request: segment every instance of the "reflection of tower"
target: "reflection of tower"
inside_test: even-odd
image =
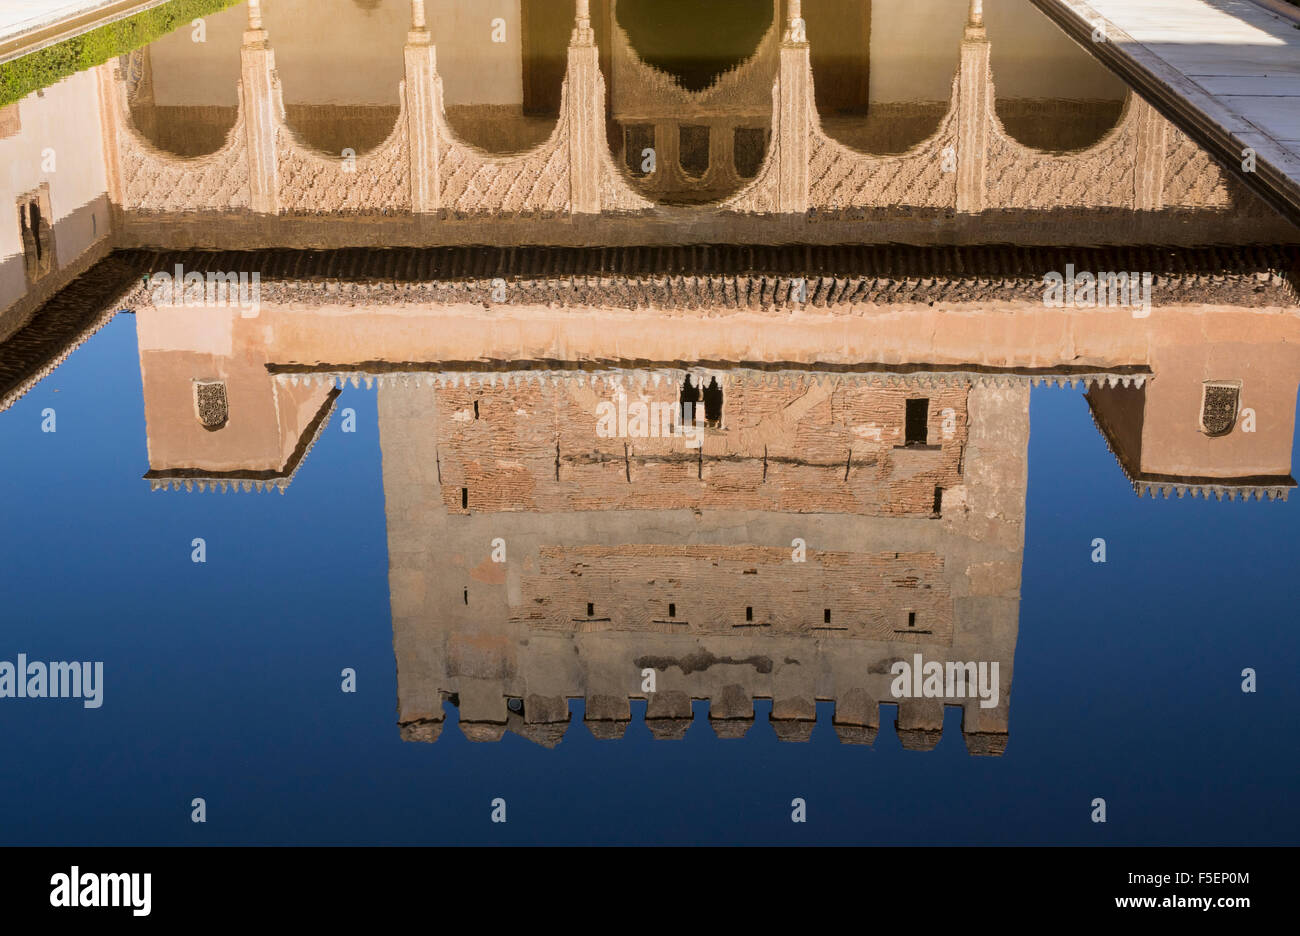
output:
[[[1005,745],[1011,672],[1018,622],[1028,424],[1026,383],[997,386],[896,378],[893,386],[810,373],[773,382],[767,375],[740,371],[723,374],[724,416],[695,449],[689,437],[657,432],[678,408],[682,375],[628,371],[600,381],[518,374],[442,387],[384,387],[379,400],[401,725],[407,739],[434,740],[442,728],[444,699],[454,698],[467,737],[495,741],[507,728],[551,744],[567,729],[569,698],[584,698],[588,726],[599,737],[621,737],[635,697],[647,699],[646,720],[657,737],[679,737],[691,721],[691,699],[708,700],[712,725],[721,737],[740,736],[752,723],[754,698],[772,699],[772,724],[784,740],[807,739],[818,699],[835,701],[835,723],[842,740],[871,742],[879,724],[878,704],[899,701],[898,729],[907,748],[928,749],[938,742],[945,699],[893,699],[890,665],[898,660],[998,662],[1001,674],[996,707],[981,708],[978,698],[946,700],[964,708],[963,731],[972,752],[1000,753]],[[602,404],[627,415],[619,434],[604,438],[596,428]],[[656,692],[641,691],[645,669],[656,670]]]
[[[1216,497],[1286,499],[1295,482],[1290,473],[1297,389],[1300,384],[1297,355],[1292,345],[1282,342],[1262,346],[1257,343],[1177,344],[1172,341],[1154,349],[1153,357],[1160,377],[1140,387],[1094,387],[1087,395],[1093,418],[1137,494]]]
[[[154,489],[279,490],[283,493],[325,427],[339,391],[331,387],[283,384],[272,380],[266,372],[267,349],[243,344],[235,339],[236,323],[247,321],[219,310],[140,308],[136,316],[150,467],[146,477]],[[206,320],[201,325],[196,317],[206,312]]]
[[[125,253],[102,265],[108,306],[136,310],[152,479],[159,487],[285,487],[313,442],[343,380],[378,384],[400,723],[405,738],[435,738],[451,697],[469,736],[495,738],[508,729],[552,741],[568,726],[568,700],[583,698],[593,732],[618,737],[641,697],[654,732],[671,737],[689,724],[691,699],[706,700],[719,734],[744,733],[756,698],[772,699],[774,724],[781,737],[806,737],[819,700],[834,702],[840,736],[869,740],[892,693],[895,662],[999,664],[997,706],[984,708],[968,694],[899,699],[899,727],[909,747],[936,741],[945,700],[964,707],[963,730],[972,749],[999,750],[1005,741],[1022,563],[1029,380],[1083,381],[1102,429],[1130,473],[1218,478],[1211,486],[1286,487],[1296,379],[1294,296],[1278,256],[1267,267],[1196,286],[1196,304],[1185,303],[1184,273],[1164,271],[1152,311],[1044,305],[1039,281],[981,294],[980,284],[951,277],[890,287],[891,305],[851,314],[854,281],[810,277],[806,295],[831,297],[796,312],[766,291],[766,276],[737,277],[729,300],[722,279],[611,277],[599,293],[574,290],[586,274],[518,280],[508,313],[486,313],[465,297],[489,297],[497,266],[451,283],[442,269],[464,269],[461,252],[403,254],[422,274],[339,280],[340,255],[241,258],[265,272],[259,308],[155,309],[140,274],[180,265],[217,283],[213,263],[230,255]],[[20,396],[50,366],[36,356],[10,359],[20,377],[0,402]],[[705,418],[682,426],[682,388],[698,390]],[[687,373],[671,364],[686,347],[706,364]],[[924,302],[961,284],[967,303]],[[644,669],[657,672],[656,692],[641,689]]]

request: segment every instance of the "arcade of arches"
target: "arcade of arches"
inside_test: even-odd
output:
[[[592,0],[591,15],[606,85],[607,130],[611,152],[641,195],[666,203],[709,203],[736,192],[759,171],[771,137],[772,93],[785,0]],[[948,112],[969,0],[803,0],[818,115],[828,135],[862,153],[899,154],[928,140]],[[572,21],[572,0],[427,0],[429,20],[438,24],[436,39],[447,122],[461,139],[494,155],[524,152],[543,143],[556,129]],[[285,122],[302,143],[323,154],[370,153],[391,134],[400,112],[403,52],[410,15],[409,0],[369,0],[333,6],[329,19],[312,15],[309,0],[278,0],[264,9],[284,99]],[[1009,135],[1026,146],[1049,152],[1078,151],[1098,142],[1120,119],[1126,87],[1042,17],[994,4],[985,14],[997,95],[995,112]],[[128,59],[131,119],[146,138],[164,152],[191,158],[219,150],[234,126],[238,110],[239,47],[246,23],[242,6],[207,17],[203,42],[181,29]]]

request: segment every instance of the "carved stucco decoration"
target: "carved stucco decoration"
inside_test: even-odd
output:
[[[1241,381],[1206,381],[1203,388],[1203,396],[1201,410],[1201,428],[1206,435],[1212,437],[1224,436],[1231,432],[1237,419],[1241,386]]]
[[[194,381],[194,389],[196,416],[205,429],[214,431],[224,427],[228,419],[228,404],[225,381]]]

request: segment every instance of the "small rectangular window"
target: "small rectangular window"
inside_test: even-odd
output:
[[[925,445],[928,441],[929,398],[914,398],[906,400],[905,431],[905,445]]]

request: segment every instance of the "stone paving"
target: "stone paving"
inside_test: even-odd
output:
[[[1250,0],[1032,0],[1035,4],[1162,107],[1180,117],[1180,121],[1229,166],[1244,167],[1247,147],[1255,153],[1256,169],[1241,175],[1294,221],[1300,217],[1300,16],[1291,17]],[[1095,42],[1099,25],[1105,29],[1106,42]]]

